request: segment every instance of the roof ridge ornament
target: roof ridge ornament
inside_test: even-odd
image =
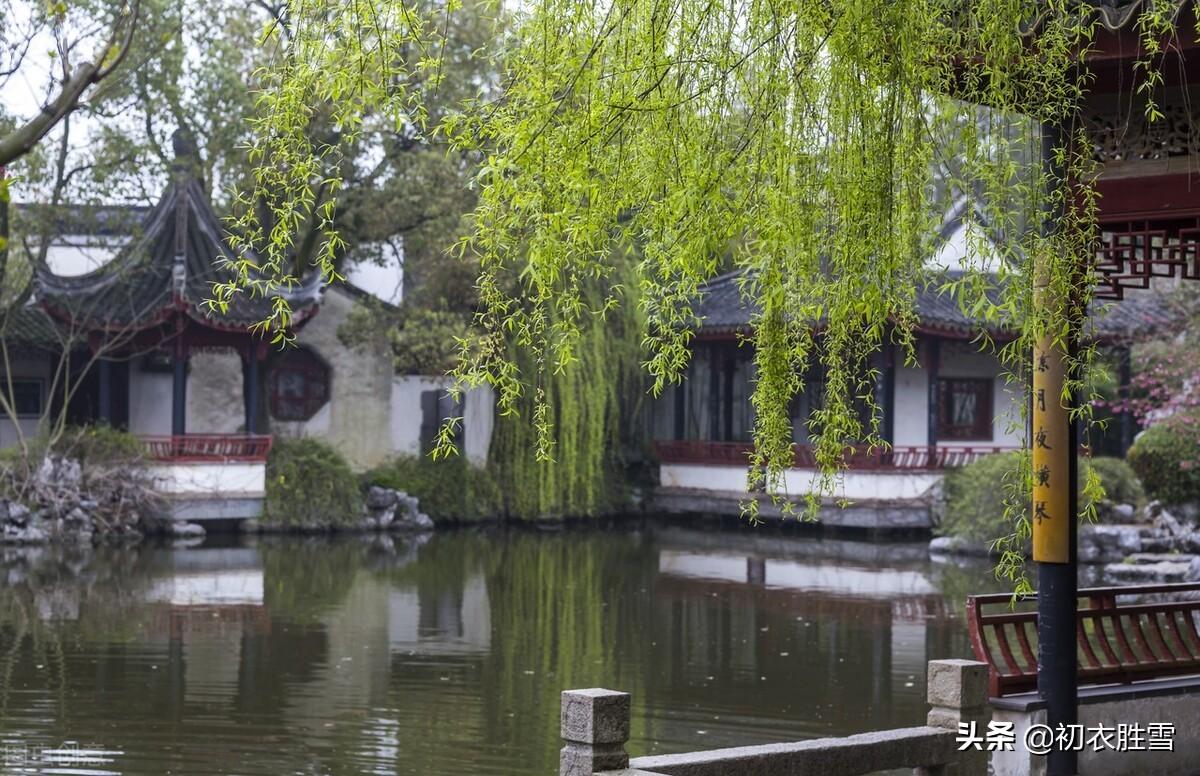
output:
[[[172,291],[175,302],[184,300],[187,281],[187,266],[188,200],[188,184],[194,175],[197,158],[195,139],[188,129],[182,127],[173,132],[172,143],[175,154],[174,170],[175,208],[174,259],[172,270]]]
[[[194,134],[188,129],[184,127],[179,127],[172,135],[172,144],[175,157],[177,163],[186,160],[195,160],[197,157],[197,148]]]

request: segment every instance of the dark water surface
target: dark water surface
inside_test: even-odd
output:
[[[632,754],[646,754],[803,738],[922,723],[926,660],[969,655],[960,602],[967,592],[997,588],[985,565],[965,569],[930,563],[924,545],[829,541],[762,528],[703,531],[652,523],[607,530],[477,530],[440,533],[422,542],[294,539],[184,549],[146,548],[75,554],[52,551],[0,551],[0,739],[4,773],[155,774],[418,774],[429,776],[556,773],[559,693],[562,689],[601,686],[633,692]]]

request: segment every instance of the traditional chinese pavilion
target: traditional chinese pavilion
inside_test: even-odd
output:
[[[215,444],[224,456],[264,454],[266,441],[256,438],[260,427],[260,372],[269,344],[251,330],[252,325],[269,317],[272,303],[270,297],[239,295],[224,314],[209,308],[213,286],[232,277],[221,261],[234,255],[198,176],[194,144],[180,132],[174,139],[175,161],[172,179],[157,205],[148,213],[140,227],[110,261],[91,273],[69,277],[43,272],[36,279],[36,303],[60,325],[85,338],[95,362],[95,379],[88,392],[94,394],[94,419],[163,435],[169,430],[170,438],[156,440],[160,446],[169,445],[175,456],[202,455]],[[244,440],[188,438],[186,423],[189,356],[213,348],[238,352],[243,362]],[[314,273],[305,284],[284,292],[295,313],[292,324],[299,327],[317,311],[321,288],[319,273]],[[169,410],[163,400],[170,395]]]

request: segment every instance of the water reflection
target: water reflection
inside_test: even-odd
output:
[[[649,524],[608,531],[469,531],[440,534],[421,542],[304,539],[222,547],[105,550],[90,554],[59,550],[3,551],[0,561],[0,737],[8,755],[72,743],[111,753],[103,763],[23,763],[29,772],[155,774],[554,773],[559,693],[564,688],[604,685],[634,692],[633,751],[640,754],[834,734],[917,723],[922,719],[925,660],[968,653],[958,602],[966,591],[990,588],[986,566],[963,569],[930,564],[923,546],[822,541],[759,529],[707,532]]]

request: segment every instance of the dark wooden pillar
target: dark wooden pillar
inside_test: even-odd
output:
[[[98,394],[97,420],[102,424],[112,426],[114,422],[112,382],[112,364],[110,360],[103,358],[97,360]]]
[[[172,436],[180,436],[186,434],[186,394],[188,350],[186,344],[181,340],[176,343],[174,351],[173,368]]]
[[[721,410],[721,353],[719,347],[709,347],[709,441],[720,441],[722,437]]]
[[[927,443],[929,448],[930,464],[934,464],[935,449],[938,441],[939,397],[940,351],[940,340],[936,338],[927,339],[926,352],[928,383],[928,430]]]
[[[878,354],[878,373],[876,385],[876,402],[881,410],[880,437],[889,444],[894,444],[895,410],[895,368],[893,347],[885,342]]]
[[[731,442],[734,438],[734,430],[733,426],[734,416],[734,382],[736,367],[736,353],[728,348],[724,353],[723,376],[723,392],[724,396],[723,411],[723,439]]]
[[[688,380],[686,379],[672,388],[674,398],[673,413],[674,440],[683,440],[688,438],[687,423],[687,416]]]
[[[247,434],[259,434],[258,416],[259,412],[259,364],[257,344],[252,342],[248,347],[246,356],[244,388],[245,396],[245,430]]]

